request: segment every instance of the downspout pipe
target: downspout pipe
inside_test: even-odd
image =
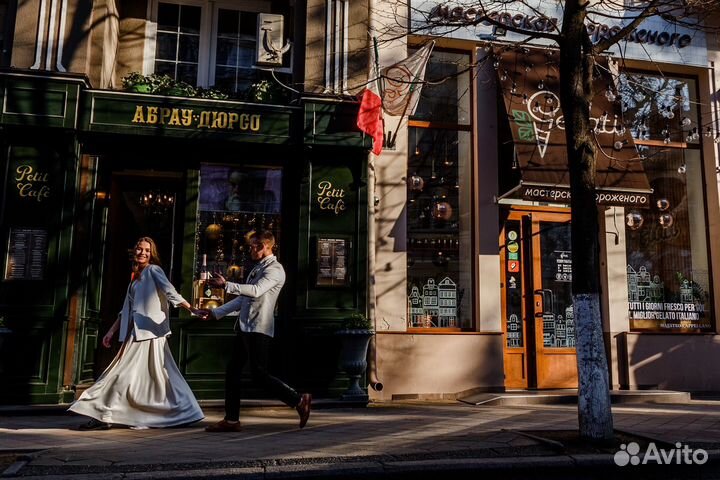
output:
[[[374,155],[370,152],[368,162],[368,178],[367,187],[368,197],[367,201],[368,209],[368,224],[367,228],[368,234],[368,289],[367,293],[368,297],[368,317],[373,326],[374,332],[369,344],[367,352],[367,379],[371,388],[376,391],[382,391],[383,385],[378,378],[377,365],[377,349],[376,344],[377,328],[375,274],[376,257],[375,253],[376,243],[375,211],[376,207],[375,196],[375,178]]]
[[[368,158],[367,178],[367,188],[368,224],[367,228],[368,236],[368,259],[367,264],[368,292],[368,317],[374,328],[375,335],[371,338],[367,353],[367,378],[370,388],[376,391],[382,391],[384,385],[379,381],[377,369],[377,350],[376,343],[377,327],[375,277],[376,255],[376,236],[375,213],[376,206],[375,195],[375,185],[376,181],[375,170],[375,157],[374,153],[369,153]],[[375,0],[368,0],[368,24],[370,37],[369,42],[370,48],[375,48],[374,39],[377,30],[375,16]],[[374,71],[373,65],[368,64],[368,72]],[[375,62],[379,61],[376,56]]]

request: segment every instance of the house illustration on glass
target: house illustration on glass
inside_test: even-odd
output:
[[[446,277],[440,281],[437,288],[438,292],[439,310],[438,326],[443,327],[457,327],[457,285],[448,277]]]
[[[423,310],[425,315],[435,319],[439,316],[438,299],[438,288],[433,278],[429,278],[423,288]]]
[[[412,286],[410,295],[408,296],[410,325],[413,326],[423,326],[422,318],[424,314],[423,305],[423,300],[420,294],[419,290],[417,286]]]

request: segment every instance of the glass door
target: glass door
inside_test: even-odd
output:
[[[575,327],[571,293],[572,271],[570,240],[570,217],[568,213],[511,211],[504,223],[500,238],[500,254],[502,265],[502,293],[503,328],[505,336],[504,351],[505,387],[510,388],[575,388],[577,384],[577,373],[575,343]]]
[[[575,345],[575,326],[572,299],[572,271],[570,221],[569,215],[565,214],[531,213],[529,222],[532,230],[532,278],[533,316],[537,388],[577,388],[577,365]]]

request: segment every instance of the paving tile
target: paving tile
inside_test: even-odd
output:
[[[93,466],[198,463],[207,461],[224,462],[317,459],[336,457],[414,456],[420,458],[443,452],[457,452],[514,447],[519,448],[535,445],[536,441],[513,432],[520,430],[577,429],[577,412],[575,406],[476,407],[462,404],[424,405],[397,405],[391,404],[362,409],[331,409],[314,412],[309,426],[300,431],[296,426],[297,417],[291,409],[255,409],[243,412],[244,432],[216,436],[203,431],[203,427],[221,419],[221,414],[211,413],[201,422],[191,427],[174,429],[156,429],[137,431],[121,428],[100,432],[81,432],[70,429],[83,422],[78,417],[27,416],[0,419],[0,448],[50,448],[33,459],[30,464],[40,466],[77,465]],[[614,409],[615,426],[619,429],[661,440],[683,441],[687,440],[720,443],[720,403],[683,405],[652,405]]]

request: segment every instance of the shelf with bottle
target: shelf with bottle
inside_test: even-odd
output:
[[[211,286],[208,280],[212,277],[207,266],[207,254],[203,254],[198,278],[193,281],[193,303],[196,308],[209,309],[213,309],[223,304],[225,299],[225,293],[223,288],[215,287]]]
[[[252,268],[253,262],[250,256],[249,247],[250,240],[255,233],[267,230],[271,231],[275,236],[276,240],[274,251],[276,255],[279,248],[280,232],[280,215],[275,213],[267,213],[259,212],[249,213],[222,211],[200,210],[198,214],[196,237],[196,263],[200,261],[200,252],[206,253],[213,266],[213,270],[221,274],[229,281],[238,282],[244,281],[244,274]],[[196,264],[196,268],[199,273],[200,265]]]

